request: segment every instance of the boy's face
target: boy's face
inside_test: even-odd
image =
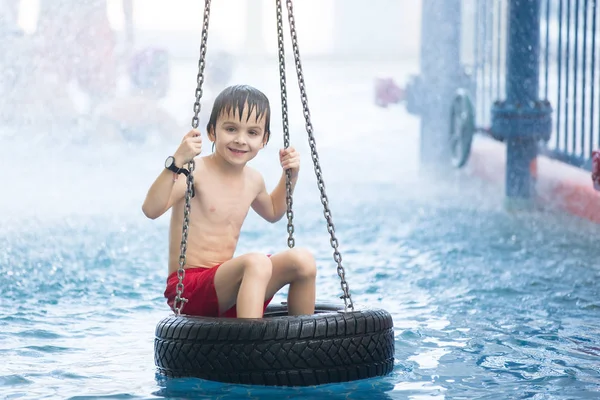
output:
[[[263,148],[267,141],[269,132],[265,132],[266,120],[266,114],[257,119],[255,107],[248,116],[249,107],[245,106],[241,118],[238,114],[238,110],[234,108],[229,113],[224,110],[217,119],[216,126],[216,132],[209,132],[209,139],[215,143],[215,151],[228,162],[234,165],[244,165],[255,157],[259,151]]]

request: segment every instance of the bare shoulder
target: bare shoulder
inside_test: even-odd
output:
[[[195,163],[194,173],[194,177],[200,176],[205,174],[207,168],[206,164],[206,160],[205,159],[209,156],[205,156],[203,157],[198,157],[194,159]]]
[[[199,190],[199,182],[203,181],[202,177],[206,175],[206,166],[202,156],[194,159],[195,164],[194,166],[194,170],[192,174],[194,179],[194,186],[195,190]],[[187,178],[183,174],[179,176],[183,177],[183,179],[177,179],[176,187],[179,192],[181,192],[180,200],[183,201],[185,192],[187,187]],[[189,168],[189,165],[185,165],[184,168]]]
[[[245,170],[247,179],[249,183],[250,183],[258,189],[260,190],[265,185],[263,175],[257,170],[256,169],[246,165]]]

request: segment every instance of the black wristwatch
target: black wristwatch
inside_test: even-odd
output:
[[[177,174],[181,174],[182,173],[187,176],[189,175],[189,171],[187,169],[183,168],[178,168],[175,164],[175,160],[173,156],[168,156],[165,162],[165,168]]]

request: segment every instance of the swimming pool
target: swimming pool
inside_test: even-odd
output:
[[[33,153],[26,140],[4,142],[0,156],[13,162],[0,173],[0,180],[14,197],[3,196],[0,220],[0,391],[5,398],[118,398],[127,399],[160,398],[236,399],[241,398],[417,399],[484,398],[597,398],[600,394],[600,250],[600,228],[585,221],[547,211],[508,213],[502,209],[502,188],[491,188],[450,171],[442,176],[417,170],[417,122],[399,110],[376,110],[367,99],[345,103],[342,111],[313,111],[324,175],[351,293],[357,307],[383,307],[393,315],[395,326],[396,363],[393,373],[387,377],[315,388],[261,388],[222,384],[194,379],[167,380],[156,375],[153,360],[153,339],[155,324],[169,312],[162,296],[166,271],[167,217],[152,222],[143,217],[140,206],[149,184],[161,167],[165,151],[155,147],[135,149],[37,143]],[[303,166],[295,197],[296,245],[310,247],[319,259],[318,301],[336,301],[340,289],[313,173],[302,132],[295,129],[291,137],[303,153]],[[272,226],[251,215],[244,228],[239,251],[279,251],[286,245],[285,220]],[[279,175],[276,151],[282,140],[276,136],[254,163],[272,184]],[[311,99],[320,97],[318,83],[308,86]],[[16,161],[34,155],[34,161],[25,165]],[[358,121],[340,119],[340,115],[357,115]],[[22,179],[15,179],[16,165],[23,169]],[[36,170],[42,171],[38,178],[28,175]],[[346,89],[368,92],[362,87]]]

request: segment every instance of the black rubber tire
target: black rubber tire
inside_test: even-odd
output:
[[[241,319],[171,316],[160,321],[156,328],[155,347],[155,363],[160,373],[170,377],[196,377],[208,380],[231,383],[274,386],[307,386],[356,380],[385,375],[392,371],[394,362],[394,338],[392,317],[387,311],[376,309],[363,310],[345,313],[339,306],[317,304],[314,316],[287,316],[287,305],[269,305],[263,319]]]

